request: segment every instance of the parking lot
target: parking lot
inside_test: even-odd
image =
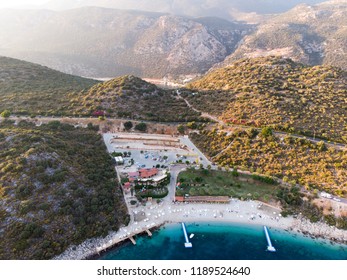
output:
[[[188,139],[181,137],[176,137],[164,135],[146,134],[121,133],[119,134],[104,134],[103,136],[109,152],[124,153],[124,152],[131,153],[130,157],[124,157],[124,164],[117,169],[121,172],[133,172],[140,168],[147,168],[158,167],[163,168],[176,163],[202,164],[209,164],[196,150],[189,145],[187,145]]]

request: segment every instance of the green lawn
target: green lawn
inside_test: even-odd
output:
[[[276,199],[276,193],[279,187],[279,184],[268,184],[254,179],[249,175],[238,174],[238,176],[236,176],[231,172],[211,170],[196,170],[188,170],[180,173],[178,177],[178,181],[180,184],[176,189],[176,196],[182,196],[186,194],[193,196],[199,195],[200,196],[229,196],[242,199],[255,199],[263,201],[268,201],[271,199]]]

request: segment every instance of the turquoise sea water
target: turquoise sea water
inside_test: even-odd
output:
[[[333,244],[329,241],[320,239],[314,239],[301,235],[269,227],[270,236],[274,247],[278,251],[274,253],[266,252],[267,244],[264,232],[262,226],[247,225],[223,223],[186,223],[188,234],[194,233],[194,237],[191,240],[194,248],[184,248],[184,237],[180,223],[176,224],[169,224],[154,232],[152,238],[145,235],[136,237],[137,246],[127,242],[109,251],[100,257],[100,259],[107,260],[240,260],[339,260],[347,259],[347,245]]]

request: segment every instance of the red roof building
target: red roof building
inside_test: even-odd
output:
[[[124,188],[130,188],[131,187],[131,183],[130,182],[126,182],[125,184],[124,182]]]
[[[140,176],[142,179],[149,178],[150,178],[158,174],[158,170],[157,168],[154,168],[150,169],[143,169],[139,170]]]

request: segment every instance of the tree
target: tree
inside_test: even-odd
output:
[[[232,172],[232,176],[237,177],[239,176],[238,170],[235,168],[233,168]]]
[[[124,123],[124,127],[126,130],[130,130],[133,126],[133,123],[130,121],[128,121]]]
[[[272,128],[268,127],[264,127],[261,131],[261,135],[266,138],[272,135],[273,133]]]
[[[198,126],[197,125],[195,121],[191,121],[193,122],[189,122],[187,125],[187,127],[191,128],[192,129],[197,129]]]
[[[184,134],[185,132],[185,127],[183,125],[179,125],[177,126],[177,130],[180,134]]]
[[[138,124],[135,126],[135,129],[139,131],[144,132],[147,130],[147,125],[144,123],[142,122]]]
[[[12,113],[8,110],[4,110],[0,115],[1,115],[1,117],[5,118],[9,118],[11,114]]]

